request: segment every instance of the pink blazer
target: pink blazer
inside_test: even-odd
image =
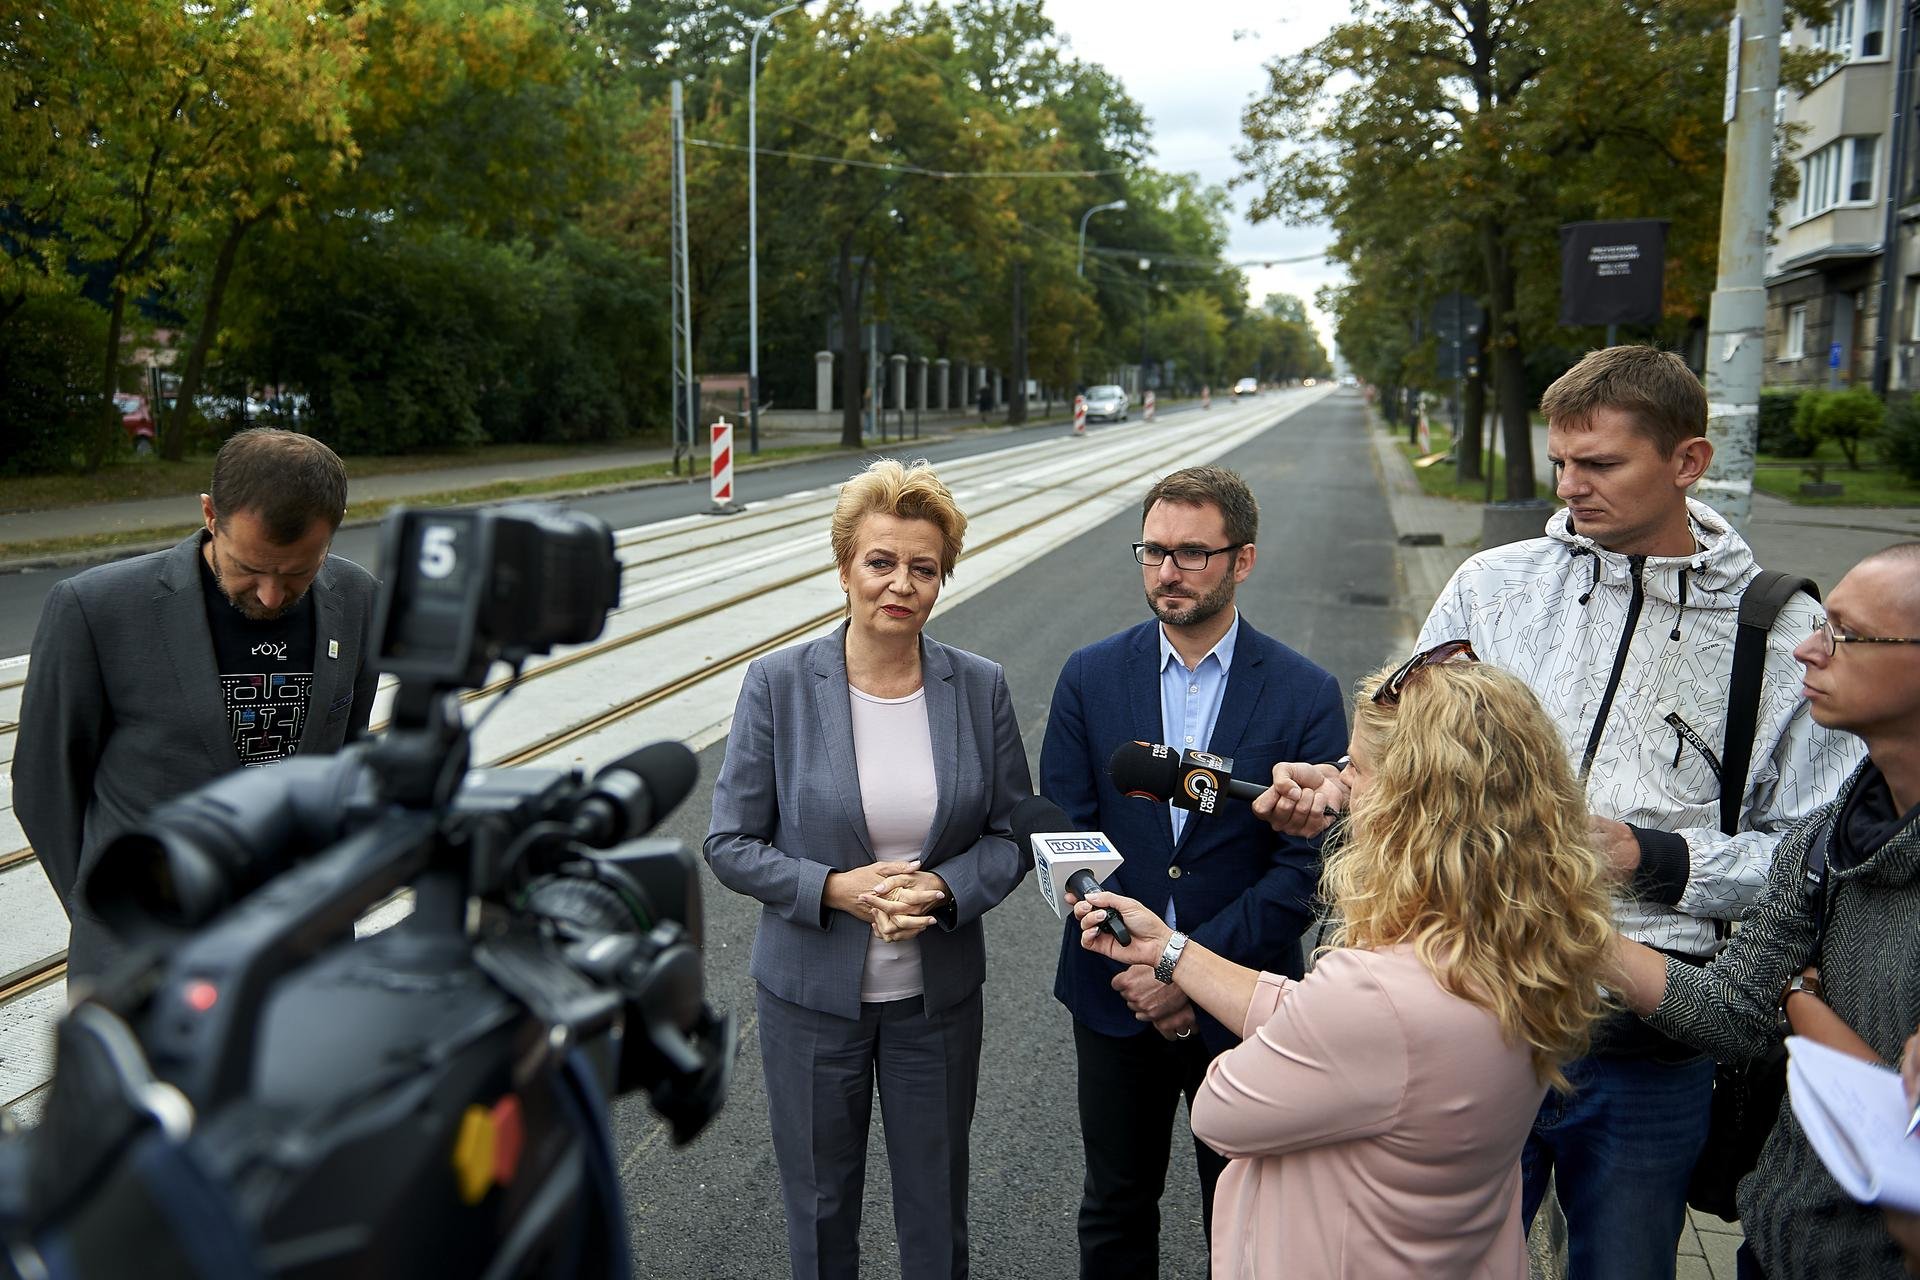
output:
[[[1525,1280],[1529,1266],[1520,1225],[1519,1153],[1545,1092],[1524,1049],[1507,1044],[1493,1015],[1442,990],[1408,946],[1379,951],[1341,950],[1324,954],[1302,982],[1262,973],[1243,1029],[1244,1043],[1215,1059],[1191,1114],[1195,1134],[1232,1162],[1217,1184],[1212,1231],[1214,1280],[1419,1277]]]

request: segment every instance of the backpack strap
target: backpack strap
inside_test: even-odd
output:
[[[1722,757],[1721,831],[1728,835],[1736,835],[1751,762],[1768,638],[1780,611],[1795,592],[1804,592],[1817,602],[1822,598],[1814,581],[1773,570],[1763,570],[1746,586],[1740,601]]]

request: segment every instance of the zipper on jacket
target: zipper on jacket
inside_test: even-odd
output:
[[[1627,660],[1631,642],[1644,602],[1643,571],[1645,556],[1635,555],[1629,557],[1632,586],[1629,607],[1605,692],[1586,746],[1579,771],[1580,778],[1584,781],[1594,761]]]

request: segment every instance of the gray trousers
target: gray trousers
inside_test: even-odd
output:
[[[761,1045],[775,1155],[780,1172],[792,1273],[796,1280],[850,1280],[859,1273],[859,1237],[872,1095],[878,1086],[893,1193],[895,1229],[903,1280],[959,1279],[968,1276],[967,1207],[970,1126],[974,1111],[983,1028],[983,1003],[980,991],[930,1018],[920,998],[864,1005],[857,1021],[821,1013],[781,999],[757,987]]]

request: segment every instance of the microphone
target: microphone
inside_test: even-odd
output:
[[[1114,785],[1128,796],[1172,804],[1183,809],[1210,816],[1215,812],[1222,794],[1249,803],[1264,794],[1268,787],[1231,777],[1233,760],[1198,751],[1177,751],[1166,745],[1134,741],[1121,743],[1111,755],[1107,771]]]
[[[647,834],[689,794],[698,776],[697,757],[682,742],[667,740],[649,744],[602,768],[575,807],[571,823],[573,838],[596,848],[610,848]]]
[[[1058,806],[1043,796],[1032,795],[1017,803],[1010,818],[1015,841],[1028,847],[1034,860],[1037,882],[1056,916],[1065,919],[1068,913],[1064,895],[1069,891],[1082,900],[1101,887],[1100,881],[1124,861],[1104,833],[1068,831],[1070,820]],[[1132,935],[1116,911],[1108,911],[1100,926],[1124,946],[1130,944]]]

